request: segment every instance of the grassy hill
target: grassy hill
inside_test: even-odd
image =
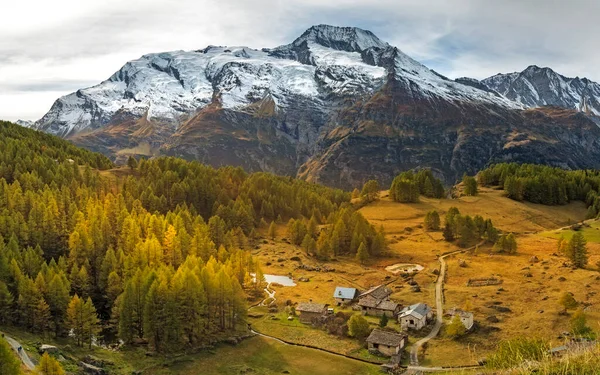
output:
[[[582,202],[574,202],[564,206],[546,206],[509,200],[501,190],[481,188],[479,196],[454,199],[432,199],[421,197],[420,202],[413,204],[394,203],[383,191],[381,199],[360,210],[371,223],[384,226],[390,242],[391,255],[405,262],[422,264],[426,267],[414,280],[429,287],[417,297],[407,291],[395,294],[395,298],[409,303],[418,299],[433,304],[431,268],[438,267],[436,259],[438,255],[458,248],[444,241],[441,232],[426,232],[422,227],[424,216],[429,210],[437,210],[443,218],[449,207],[457,207],[462,214],[478,215],[492,219],[495,226],[503,231],[517,233],[518,253],[514,255],[504,255],[493,252],[490,245],[481,247],[477,250],[447,258],[448,268],[445,290],[445,308],[464,307],[474,312],[479,327],[477,331],[458,341],[441,338],[431,341],[421,365],[462,365],[472,363],[494,351],[498,341],[518,336],[533,336],[553,340],[558,345],[562,342],[556,338],[563,332],[569,330],[569,317],[559,314],[562,308],[557,301],[566,290],[574,293],[576,299],[592,306],[597,305],[600,301],[594,294],[600,290],[596,269],[572,269],[564,265],[567,259],[557,255],[556,240],[562,234],[569,238],[570,230],[554,230],[585,219],[586,209]],[[590,266],[600,259],[600,246],[598,239],[597,223],[593,223],[582,231],[589,240]],[[495,276],[503,281],[501,285],[480,287],[468,287],[466,282],[470,279]],[[600,315],[591,308],[588,317],[590,322],[600,321]],[[498,306],[509,308],[510,312],[499,312]],[[459,260],[466,262],[466,267],[459,266]],[[499,320],[493,323],[489,321],[493,317]]]

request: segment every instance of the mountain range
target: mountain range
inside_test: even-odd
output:
[[[540,163],[569,168],[600,168],[600,85],[585,78],[567,78],[550,69],[531,66],[519,73],[499,74],[479,81],[471,78],[449,79],[418,62],[368,31],[357,28],[319,25],[310,28],[288,45],[258,50],[241,46],[211,46],[198,50],[149,54],[127,63],[107,80],[57,99],[48,113],[35,123],[22,125],[60,136],[119,161],[131,155],[145,156],[170,155],[193,159],[215,166],[238,165],[249,171],[262,170],[299,177],[334,186],[357,186],[374,177],[387,184],[401,170],[428,167],[450,184],[465,173],[474,173],[490,163],[510,161]]]

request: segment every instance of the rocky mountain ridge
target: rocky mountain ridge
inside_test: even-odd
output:
[[[397,172],[411,168],[428,167],[451,183],[465,172],[473,173],[492,161],[532,161],[576,168],[600,165],[599,128],[587,114],[554,108],[527,109],[538,106],[534,101],[511,99],[511,87],[517,87],[517,79],[498,78],[479,81],[467,78],[451,80],[431,70],[368,31],[357,28],[320,25],[312,27],[288,45],[260,50],[243,47],[210,46],[200,50],[150,54],[129,62],[106,81],[58,99],[47,114],[34,124],[34,128],[71,139],[75,143],[123,161],[129,154],[149,156],[172,155],[197,160],[214,165],[239,165],[251,171],[262,170],[291,175],[342,187],[356,186],[371,177],[388,183]],[[556,150],[571,153],[558,159]]]

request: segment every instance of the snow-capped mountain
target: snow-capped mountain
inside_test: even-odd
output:
[[[198,160],[215,166],[238,165],[249,171],[263,170],[345,187],[358,185],[372,177],[386,184],[398,171],[427,166],[449,182],[467,172],[472,173],[494,161],[525,161],[580,168],[600,166],[600,128],[585,114],[544,108],[527,111],[521,110],[555,102],[526,100],[524,94],[512,94],[520,86],[544,86],[535,78],[527,78],[528,85],[517,73],[511,79],[498,76],[482,81],[466,78],[451,80],[426,67],[368,31],[357,28],[319,25],[310,28],[289,44],[273,48],[256,49],[240,46],[211,46],[198,50],[149,54],[127,63],[107,80],[58,99],[47,114],[32,127],[67,138],[80,145],[104,153],[117,160],[124,160],[131,154],[144,156],[171,155]],[[566,108],[581,108],[595,114],[596,103],[583,92],[597,93],[587,81],[552,78],[548,87],[560,87],[558,98],[576,98],[577,91],[581,100],[564,101]],[[535,89],[538,99],[545,90]]]
[[[598,116],[600,115],[600,84],[585,78],[567,78],[546,67],[542,68],[532,65],[523,71],[506,74],[498,74],[480,81],[485,85],[503,95],[509,99],[520,103],[529,108],[547,106],[555,106],[572,109]]]
[[[414,97],[494,103],[510,107],[518,107],[514,103],[489,93],[450,80],[434,72],[378,38],[370,32],[356,28],[319,25],[310,28],[291,44],[271,49],[258,50],[240,46],[231,47],[211,46],[195,51],[178,51],[145,55],[138,59],[127,63],[107,80],[95,86],[81,90],[58,99],[47,114],[35,124],[35,128],[62,136],[68,136],[89,128],[94,129],[106,125],[117,112],[124,111],[136,116],[147,115],[148,119],[177,123],[214,101],[228,109],[241,109],[270,95],[278,109],[283,109],[295,98],[300,97],[322,107],[325,100],[346,95],[370,94],[383,85],[389,74],[411,87]]]

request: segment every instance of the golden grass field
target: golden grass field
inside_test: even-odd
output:
[[[583,232],[589,238],[590,267],[584,270],[574,270],[562,264],[568,260],[555,254],[557,238],[563,234],[568,238],[570,231],[557,229],[582,220],[586,213],[585,205],[578,201],[565,206],[546,206],[513,201],[503,196],[503,191],[481,187],[479,196],[454,199],[431,199],[422,197],[418,204],[402,204],[391,201],[385,192],[381,192],[381,199],[360,209],[364,216],[374,225],[384,227],[389,245],[389,255],[362,267],[352,259],[341,258],[326,263],[337,270],[329,273],[309,272],[296,269],[297,262],[288,260],[293,256],[299,256],[305,264],[318,265],[318,261],[305,255],[301,249],[280,241],[285,235],[285,227],[278,228],[278,238],[263,245],[254,252],[262,262],[264,273],[309,278],[310,282],[298,282],[296,287],[275,286],[276,297],[280,305],[286,301],[299,302],[310,301],[334,304],[332,293],[336,286],[353,286],[362,289],[391,280],[390,287],[395,291],[391,298],[405,305],[421,302],[434,306],[434,285],[436,277],[431,271],[439,267],[436,256],[459,248],[444,241],[440,232],[426,232],[422,227],[424,216],[430,210],[437,210],[443,218],[446,211],[454,205],[463,213],[491,218],[500,231],[517,233],[518,251],[514,256],[491,253],[491,245],[482,246],[477,252],[460,254],[447,258],[448,269],[445,290],[445,308],[465,307],[474,313],[479,326],[477,330],[459,341],[439,337],[431,341],[420,364],[435,366],[453,366],[473,364],[493,351],[498,341],[517,336],[535,336],[550,339],[559,345],[558,334],[569,329],[569,316],[559,315],[562,308],[557,301],[566,290],[574,293],[576,300],[590,304],[588,316],[590,325],[597,330],[600,313],[593,309],[600,301],[595,293],[600,291],[600,282],[595,278],[600,275],[593,266],[600,258],[600,226],[594,223]],[[316,343],[329,349],[345,353],[355,351],[359,344],[349,339],[340,340],[314,329],[302,327],[285,319],[271,321],[267,316],[250,322],[279,337],[311,345]],[[403,280],[385,271],[385,266],[396,263],[416,263],[426,267],[414,277],[423,290],[419,293],[413,293]],[[468,278],[488,277],[494,275],[504,280],[502,285],[481,287],[466,287]],[[512,312],[499,312],[492,308],[494,304],[509,308]],[[485,319],[492,315],[499,319],[498,323],[490,323]],[[465,259],[467,267],[458,267],[458,259]],[[538,257],[538,262],[530,263],[532,256]],[[397,324],[390,322],[390,326],[398,328]]]

